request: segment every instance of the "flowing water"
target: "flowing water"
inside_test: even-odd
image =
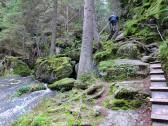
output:
[[[0,126],[9,126],[15,121],[22,116],[29,112],[41,102],[44,98],[51,97],[54,93],[48,89],[34,92],[18,97],[14,97],[15,94],[17,90],[23,86],[30,85],[35,83],[37,82],[30,77],[10,77],[5,79],[1,78],[0,79]]]

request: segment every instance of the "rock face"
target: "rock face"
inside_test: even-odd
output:
[[[64,78],[64,79],[57,81],[50,85],[48,87],[53,90],[66,91],[70,90],[74,87],[75,79],[71,78]]]
[[[141,62],[143,61],[137,60],[120,59],[116,59],[118,60],[111,60],[100,62],[98,67],[99,67],[100,74],[101,74],[104,79],[109,80],[121,80],[119,81],[127,79],[134,77],[134,78],[137,77],[146,77],[149,73],[149,65],[146,63]]]
[[[145,77],[149,74],[150,69],[149,68],[149,64],[147,63],[145,63],[139,60],[135,60],[123,59],[118,59],[113,61],[115,62],[115,63],[119,65],[131,65],[137,68],[135,69],[137,70],[136,73],[138,75]]]
[[[127,57],[133,59],[138,58],[138,57],[140,53],[140,52],[136,44],[130,43],[128,43],[123,45],[118,49],[117,54],[118,56],[123,57]]]
[[[1,65],[1,72],[0,72],[2,76],[6,75],[7,74],[11,74],[23,76],[23,77],[28,76],[31,74],[31,70],[29,69],[28,65],[18,58],[17,57],[7,56],[9,57],[5,57],[2,62]]]
[[[45,58],[39,58],[36,63],[35,72],[35,77],[39,80],[49,83],[52,83],[57,80],[68,77],[72,74],[73,70],[73,66],[72,66],[70,58],[66,57],[49,57]]]

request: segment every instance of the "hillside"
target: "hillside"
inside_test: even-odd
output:
[[[168,74],[168,22],[168,0],[83,0],[79,1],[71,0],[0,0],[0,94],[0,98],[3,102],[0,105],[0,126],[76,126],[149,126],[153,125],[151,118],[151,110],[152,108],[150,100],[151,96],[150,88],[151,84],[150,79],[151,63],[158,62],[162,64],[163,73]],[[113,31],[109,25],[109,18],[113,13],[119,17],[119,21],[114,25],[112,25]]]

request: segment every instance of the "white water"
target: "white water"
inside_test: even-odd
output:
[[[29,85],[34,83],[35,82],[33,79],[29,78],[14,78],[10,79],[0,79],[0,102],[0,126],[9,126],[16,120],[24,115],[29,112],[40,103],[43,99],[48,97],[52,95],[54,93],[49,89],[48,88],[46,84],[45,87],[46,85],[46,90],[38,91],[19,97],[12,98],[12,96],[21,86],[25,85]],[[4,85],[1,85],[2,84]]]

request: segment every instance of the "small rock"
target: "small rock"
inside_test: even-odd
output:
[[[120,41],[124,39],[125,38],[124,33],[122,33],[118,35],[115,40],[118,41]]]
[[[93,107],[94,111],[95,117],[100,116],[101,112],[101,106],[94,106],[94,109]]]
[[[141,62],[142,61],[146,63],[152,62],[155,61],[155,60],[156,59],[151,56],[145,56],[141,58]]]

